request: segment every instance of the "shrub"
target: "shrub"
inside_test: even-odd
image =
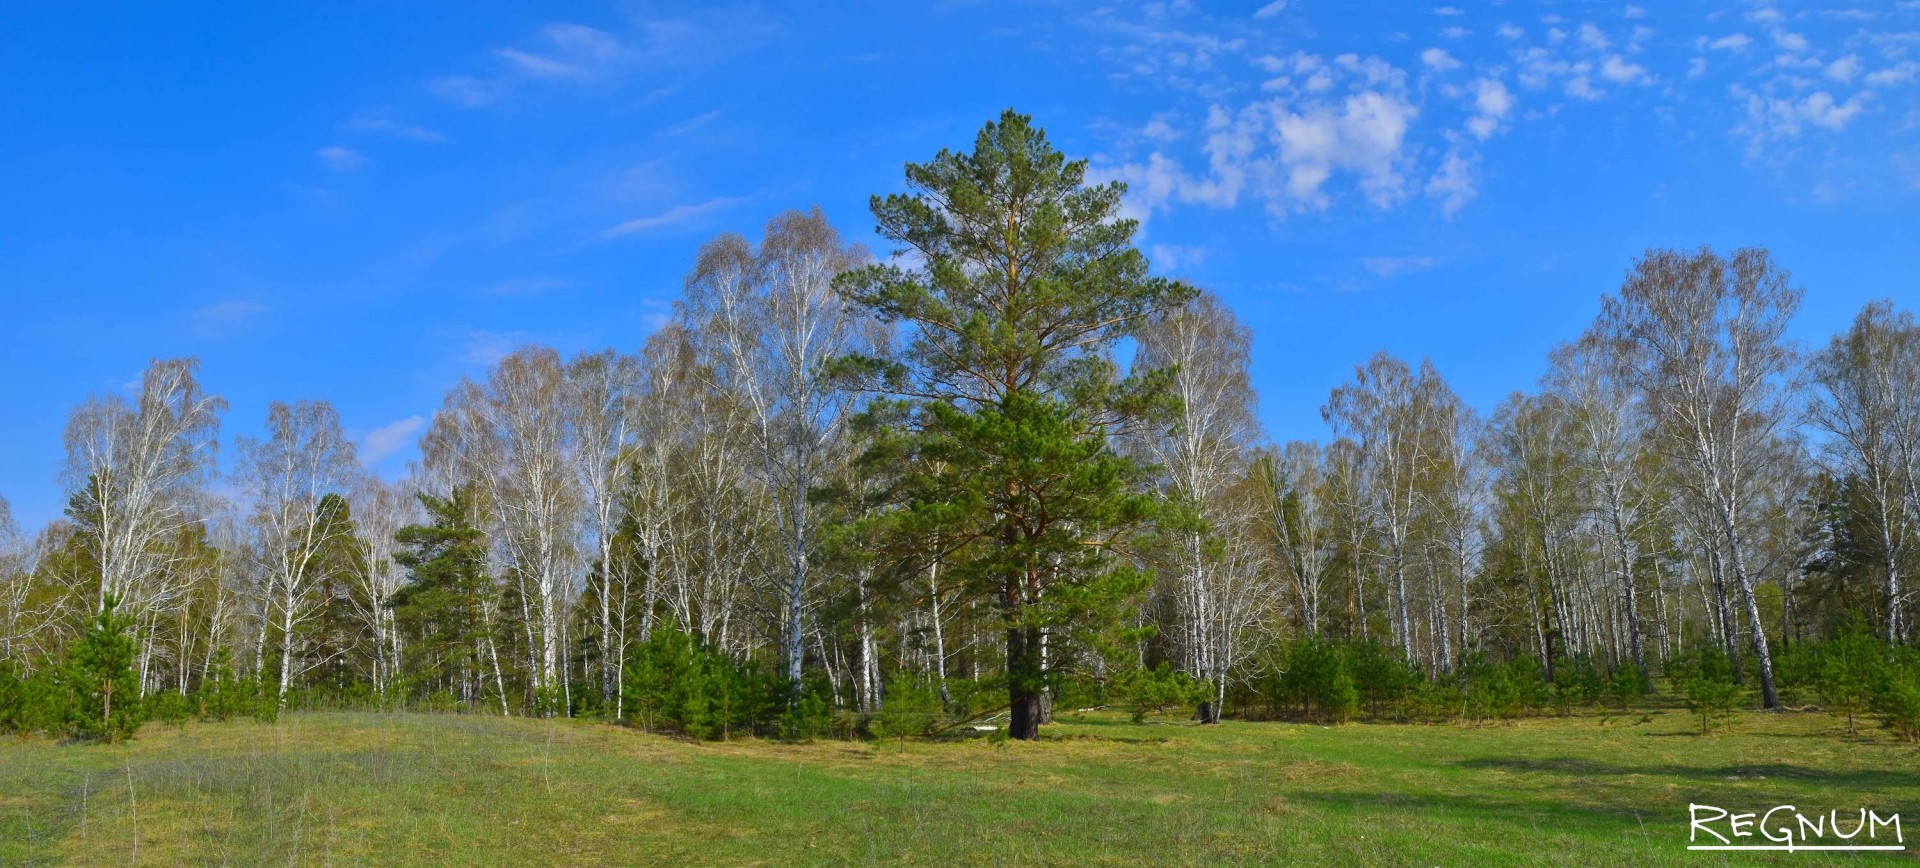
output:
[[[1623,665],[1616,670],[1606,683],[1606,695],[1611,704],[1618,707],[1622,713],[1631,711],[1634,704],[1645,695],[1645,685],[1638,669],[1630,665]]]
[[[635,652],[627,667],[625,702],[631,718],[645,728],[675,731],[699,739],[725,740],[736,730],[755,732],[773,730],[789,692],[782,678],[762,670],[754,661],[738,662],[729,655],[705,647],[675,625],[669,624],[658,629]],[[813,718],[823,709],[828,719],[822,730],[829,726],[833,701],[829,687],[823,697],[806,695],[814,691],[804,689],[791,710],[800,711],[805,704],[806,725],[801,728],[811,733],[819,722]]]
[[[1909,647],[1901,656],[1883,667],[1876,685],[1874,706],[1889,727],[1910,741],[1920,741],[1920,653]]]
[[[236,716],[248,716],[260,722],[270,723],[277,719],[279,704],[277,693],[274,686],[258,678],[241,678],[233,672],[228,651],[222,648],[211,661],[199,690],[193,696],[201,721],[224,721]]]
[[[1885,646],[1856,621],[1845,626],[1832,638],[1820,646],[1814,655],[1815,686],[1821,700],[1833,713],[1846,715],[1848,735],[1857,733],[1856,715],[1871,708],[1884,667]]]
[[[916,679],[900,678],[887,684],[882,705],[869,721],[869,728],[873,736],[880,739],[895,738],[901,740],[901,750],[905,752],[905,741],[908,737],[926,734],[942,720],[944,710],[937,692],[930,686]]]
[[[57,734],[65,731],[70,714],[71,692],[60,669],[44,669],[29,675],[23,675],[12,661],[0,661],[0,733],[28,734],[38,732]]]
[[[1712,720],[1716,717],[1724,718],[1730,715],[1738,698],[1740,689],[1734,678],[1732,662],[1723,650],[1716,646],[1708,646],[1673,659],[1669,668],[1670,676],[1691,710],[1700,716],[1703,735],[1710,731]]]
[[[147,697],[145,701],[148,715],[152,719],[176,726],[184,726],[193,716],[193,704],[188,696],[173,690],[164,690]]]
[[[1173,670],[1169,664],[1163,662],[1153,669],[1140,668],[1121,672],[1109,680],[1110,693],[1117,695],[1123,703],[1134,707],[1133,721],[1140,724],[1148,713],[1162,713],[1171,708],[1197,705],[1211,696],[1211,687],[1207,683]]]

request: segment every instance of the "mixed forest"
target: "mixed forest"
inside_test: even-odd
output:
[[[272,404],[258,437],[223,438],[224,403],[193,358],[155,359],[130,391],[85,397],[65,422],[64,518],[19,528],[0,501],[0,729],[115,741],[150,719],[272,717],[283,710],[403,708],[490,715],[599,718],[702,738],[914,735],[971,724],[1034,739],[1057,708],[1188,709],[1196,718],[1485,719],[1635,705],[1658,693],[1689,704],[1705,728],[1732,708],[1818,707],[1920,737],[1920,638],[1912,577],[1920,568],[1920,324],[1891,301],[1869,303],[1845,331],[1811,347],[1787,337],[1804,291],[1766,250],[1660,249],[1633,258],[1591,325],[1544,358],[1538,383],[1483,412],[1461,400],[1433,364],[1379,352],[1328,389],[1325,440],[1268,443],[1257,421],[1251,332],[1216,295],[1151,271],[1122,212],[1123,185],[1092,183],[1028,118],[1010,112],[984,127],[970,148],[906,166],[904,191],[872,198],[881,256],[848,243],[818,210],[776,215],[758,239],[722,234],[699,248],[671,320],[633,352],[522,347],[446,393],[405,476],[387,480],[364,469],[333,405],[318,397]]]

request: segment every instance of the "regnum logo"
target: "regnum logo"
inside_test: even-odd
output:
[[[1899,813],[1884,816],[1872,809],[1832,810],[1825,813],[1806,813],[1791,805],[1778,805],[1765,810],[1736,812],[1712,805],[1690,804],[1689,850],[1716,851],[1901,851],[1905,849]]]

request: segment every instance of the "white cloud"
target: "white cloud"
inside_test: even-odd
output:
[[[1150,119],[1148,123],[1142,128],[1141,134],[1148,139],[1156,142],[1165,143],[1176,141],[1182,137],[1181,133],[1170,121],[1169,116],[1163,113]]]
[[[1627,5],[1623,11],[1623,16],[1628,19],[1639,19],[1646,16],[1647,12],[1644,8],[1633,5]]]
[[[1273,18],[1284,12],[1287,6],[1287,0],[1274,0],[1255,11],[1253,18],[1258,19],[1268,19]]]
[[[1858,55],[1850,54],[1829,64],[1825,70],[1825,75],[1832,80],[1843,83],[1849,82],[1862,71],[1862,62]]]
[[[654,230],[678,227],[694,222],[707,215],[742,201],[744,197],[717,197],[704,202],[678,205],[662,213],[631,219],[615,225],[595,235],[593,240],[604,240],[649,232]]]
[[[1599,28],[1589,23],[1583,23],[1580,27],[1578,33],[1580,42],[1586,47],[1595,51],[1607,51],[1610,47],[1610,41]]]
[[[371,467],[408,446],[414,435],[425,427],[426,421],[421,415],[413,415],[370,431],[360,440],[359,457],[364,465]]]
[[[1459,40],[1471,35],[1472,31],[1467,28],[1459,26],[1449,26],[1441,29],[1440,34],[1444,37],[1450,39]]]
[[[1744,33],[1734,33],[1708,42],[1708,47],[1715,50],[1742,51],[1751,45],[1752,39]]]
[[[1205,261],[1209,252],[1206,248],[1175,244],[1154,244],[1149,247],[1150,261],[1162,272],[1178,271],[1184,267],[1191,267],[1199,265]]]
[[[1759,23],[1777,23],[1785,20],[1785,16],[1776,9],[1769,7],[1764,7],[1748,12],[1745,16],[1747,20]]]
[[[1438,263],[1437,259],[1427,256],[1379,256],[1362,258],[1361,262],[1366,269],[1381,277],[1392,277],[1433,267]]]
[[[1502,38],[1512,40],[1521,38],[1525,35],[1525,31],[1521,28],[1515,25],[1508,23],[1502,23],[1497,28],[1495,33]]]
[[[1865,79],[1866,84],[1876,87],[1889,87],[1911,81],[1920,76],[1920,62],[1910,61],[1903,61],[1892,67],[1869,74]]]
[[[1809,46],[1808,40],[1800,34],[1780,29],[1776,29],[1770,34],[1777,45],[1789,52],[1798,53],[1805,52]]]
[[[1761,143],[1771,140],[1789,140],[1797,137],[1809,126],[1832,131],[1842,130],[1866,109],[1865,95],[1857,94],[1842,103],[1825,91],[1818,91],[1800,99],[1772,97],[1750,92],[1745,92],[1747,119],[1734,131],[1750,139],[1749,156],[1759,156]]]
[[[1442,16],[1451,17],[1461,16],[1465,14],[1464,10],[1456,7],[1448,6],[1438,6],[1431,9],[1434,14]]]
[[[1278,160],[1286,195],[1303,208],[1316,209],[1327,207],[1330,200],[1321,188],[1337,169],[1355,173],[1364,196],[1377,207],[1389,207],[1405,197],[1405,180],[1400,170],[1406,133],[1418,110],[1401,97],[1368,90],[1351,96],[1340,104],[1307,106],[1298,111],[1278,108],[1273,112],[1272,133],[1278,141]]]
[[[1469,129],[1477,139],[1485,140],[1490,137],[1498,128],[1513,106],[1515,101],[1511,92],[1498,79],[1484,78],[1476,83],[1474,100],[1475,114],[1468,122]]]
[[[1440,167],[1429,180],[1424,188],[1427,195],[1440,199],[1443,216],[1449,220],[1478,194],[1469,162],[1458,153],[1448,154]]]
[[[1610,81],[1621,84],[1630,84],[1647,80],[1648,76],[1645,67],[1626,61],[1618,55],[1610,55],[1605,59],[1600,70],[1601,76]]]
[[[363,155],[351,149],[340,146],[329,146],[317,150],[316,155],[327,167],[339,172],[351,172],[365,166],[368,161]]]
[[[1462,64],[1445,50],[1435,47],[1424,50],[1420,56],[1423,63],[1430,68],[1442,72],[1448,71],[1460,68]]]

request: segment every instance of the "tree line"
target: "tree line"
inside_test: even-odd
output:
[[[329,401],[273,403],[260,438],[220,439],[224,402],[202,384],[196,359],[154,360],[132,393],[90,396],[67,417],[64,517],[29,534],[0,506],[0,727],[57,729],[151,704],[174,715],[359,703],[526,715],[595,715],[700,734],[926,729],[940,722],[1004,713],[1009,736],[1033,739],[1057,701],[1196,708],[1196,716],[1520,713],[1566,701],[1630,701],[1663,679],[1705,708],[1727,706],[1725,685],[1750,684],[1763,706],[1873,670],[1850,709],[1920,697],[1911,587],[1920,514],[1920,332],[1910,312],[1876,301],[1826,345],[1805,352],[1785,336],[1803,293],[1765,250],[1652,250],[1635,260],[1588,330],[1551,352],[1538,385],[1481,414],[1456,395],[1433,364],[1377,353],[1328,394],[1326,441],[1266,442],[1257,420],[1250,331],[1216,295],[1152,273],[1121,210],[1124,185],[1093,183],[1026,118],[1010,111],[982,129],[971,148],[905,167],[906,190],[871,200],[885,260],[845,241],[818,210],[777,215],[757,240],[723,234],[700,247],[671,320],[633,353],[522,347],[449,390],[405,476],[391,481],[364,470]]]

